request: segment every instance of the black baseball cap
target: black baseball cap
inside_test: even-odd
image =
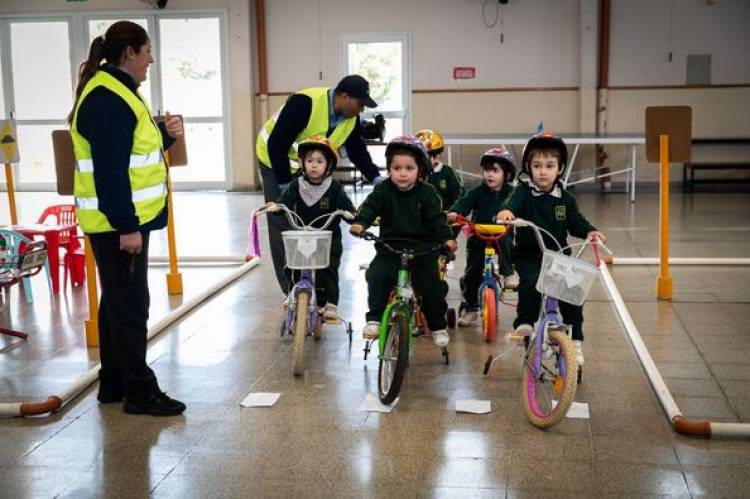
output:
[[[348,75],[341,80],[335,89],[335,91],[343,93],[355,98],[365,106],[371,108],[377,107],[377,103],[369,96],[369,84],[366,79],[359,75]]]

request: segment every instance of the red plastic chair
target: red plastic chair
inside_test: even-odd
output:
[[[85,260],[83,248],[81,247],[80,238],[76,230],[75,232],[71,231],[62,231],[59,235],[59,246],[65,249],[66,253],[63,258],[64,270],[64,281],[63,290],[67,289],[67,284],[68,274],[70,274],[71,282],[74,287],[81,286],[85,280]],[[37,221],[37,223],[44,224],[50,218],[54,219],[54,224],[58,225],[77,224],[77,220],[74,205],[55,205],[46,208]]]

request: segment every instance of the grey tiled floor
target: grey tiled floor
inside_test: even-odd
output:
[[[98,406],[93,386],[59,412],[48,417],[0,420],[0,497],[225,497],[376,497],[458,497],[745,496],[750,488],[750,442],[699,440],[674,434],[615,316],[604,289],[597,284],[585,308],[586,362],[577,401],[590,403],[590,420],[568,419],[545,433],[528,424],[518,399],[519,353],[511,353],[485,378],[480,371],[487,354],[508,348],[501,339],[487,346],[472,327],[452,332],[451,365],[446,367],[429,341],[418,339],[399,404],[392,414],[370,414],[357,411],[366,393],[375,391],[377,361],[363,361],[358,331],[362,325],[367,290],[359,266],[374,254],[368,244],[345,237],[347,248],[341,270],[341,313],[355,324],[355,339],[350,349],[342,328],[328,328],[321,342],[307,342],[305,376],[291,377],[290,339],[279,339],[280,299],[269,263],[262,265],[156,338],[148,355],[164,389],[189,405],[183,417],[160,419],[124,415],[118,405]],[[645,341],[684,414],[719,421],[750,422],[750,267],[672,267],[676,291],[672,303],[654,300],[655,267],[612,267],[612,274]],[[86,316],[85,289],[70,290],[50,301],[43,279],[34,279],[34,308],[27,307],[15,288],[0,315],[0,321],[31,333],[27,343],[0,336],[0,402],[37,401],[46,398],[97,362],[98,352],[84,346],[82,321]],[[671,205],[673,256],[748,256],[750,199],[744,194],[675,194]],[[193,193],[176,195],[178,246],[180,255],[243,254],[249,210],[262,202],[255,194]],[[657,194],[643,192],[634,206],[622,195],[578,194],[583,212],[609,236],[610,247],[620,256],[656,256]],[[184,267],[185,297],[167,299],[163,266],[151,268],[152,322],[232,270],[228,267]],[[250,391],[281,391],[281,400],[271,409],[241,409],[238,402]],[[50,200],[46,193],[19,193],[20,220],[32,220]],[[494,411],[489,415],[456,414],[453,409],[456,399],[490,398]],[[457,307],[462,255],[450,276],[450,304]],[[501,330],[509,331],[514,309],[501,306]],[[152,254],[165,254],[165,234],[153,238]]]

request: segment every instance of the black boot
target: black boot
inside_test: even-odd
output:
[[[186,408],[185,404],[179,401],[170,398],[163,392],[159,391],[154,394],[142,399],[138,399],[134,400],[126,399],[123,407],[125,412],[131,414],[146,414],[156,416],[172,416],[181,414]]]

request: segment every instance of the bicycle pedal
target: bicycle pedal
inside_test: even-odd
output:
[[[521,344],[523,344],[526,337],[526,336],[522,334],[512,333],[508,333],[505,335],[507,343],[508,342],[513,342]]]

